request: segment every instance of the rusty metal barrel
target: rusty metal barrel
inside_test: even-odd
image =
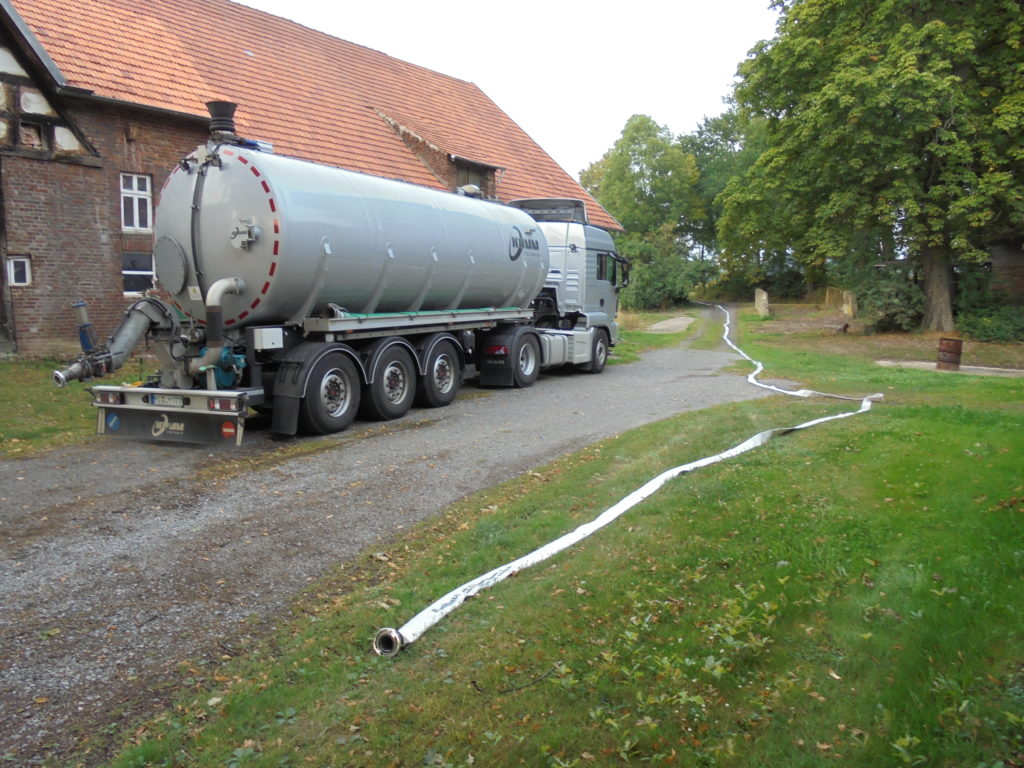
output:
[[[938,361],[936,366],[938,370],[958,371],[960,366],[962,347],[962,340],[951,338],[940,338],[939,342]]]

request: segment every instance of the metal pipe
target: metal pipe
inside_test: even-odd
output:
[[[210,287],[207,292],[206,301],[207,309],[215,307],[220,310],[224,296],[229,294],[236,295],[241,294],[245,289],[245,283],[240,277],[227,277],[216,281]]]
[[[226,277],[214,282],[207,291],[206,302],[206,342],[207,350],[203,355],[190,361],[188,367],[189,374],[197,375],[206,367],[219,361],[224,344],[223,329],[223,313],[222,304],[224,296],[229,294],[240,295],[245,289],[245,283],[240,277]]]
[[[76,360],[63,370],[54,370],[52,374],[55,384],[59,387],[65,387],[71,380],[86,380],[93,377],[92,371],[90,367],[80,360]]]
[[[66,368],[53,371],[53,378],[58,387],[62,387],[72,380],[84,380],[104,375],[120,368],[138,343],[151,328],[172,328],[176,323],[172,310],[161,301],[151,298],[146,298],[133,303],[126,311],[123,320],[106,343],[84,353]]]

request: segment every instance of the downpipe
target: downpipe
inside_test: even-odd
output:
[[[173,311],[161,301],[151,298],[144,298],[129,306],[122,321],[106,343],[99,345],[95,344],[83,301],[73,305],[79,324],[79,333],[84,353],[64,369],[53,371],[53,379],[58,387],[63,387],[73,380],[87,380],[103,376],[122,367],[135,347],[150,330],[157,329],[166,330],[173,329],[177,324]]]

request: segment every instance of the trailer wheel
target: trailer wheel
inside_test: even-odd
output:
[[[513,385],[518,388],[525,388],[530,386],[537,380],[540,370],[540,351],[538,339],[531,333],[523,333],[517,339],[514,345],[512,357],[513,373]]]
[[[604,329],[596,329],[592,343],[591,358],[590,362],[581,366],[582,370],[591,373],[597,374],[603,371],[607,362],[609,351],[608,335]]]
[[[333,352],[324,356],[313,368],[308,379],[300,409],[300,421],[304,431],[315,434],[325,434],[343,431],[355,420],[361,397],[360,380],[356,365],[347,355],[337,352]]]
[[[396,345],[385,350],[377,360],[374,370],[372,382],[366,388],[366,397],[363,402],[366,414],[372,418],[387,420],[398,418],[408,412],[412,405],[416,388],[416,370],[408,350]]]
[[[427,407],[443,407],[451,403],[456,397],[461,381],[462,374],[459,356],[455,347],[450,341],[441,341],[434,346],[425,362],[425,374],[417,384],[417,403]]]

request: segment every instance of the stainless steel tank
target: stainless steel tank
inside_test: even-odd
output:
[[[299,323],[303,317],[325,313],[330,303],[353,313],[406,312],[528,305],[543,285],[548,269],[548,247],[541,230],[532,217],[515,208],[232,145],[201,147],[168,176],[156,212],[154,256],[156,276],[179,310],[201,321],[205,316],[204,302],[208,288],[221,278],[238,277],[245,283],[242,292],[222,297],[225,330],[256,324]]]

